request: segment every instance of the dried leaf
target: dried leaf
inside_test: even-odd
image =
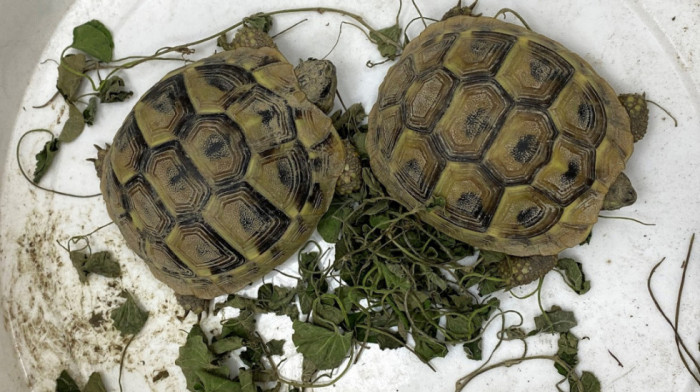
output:
[[[266,344],[268,351],[270,355],[283,355],[284,351],[283,347],[285,343],[285,340],[278,339],[269,340]]]
[[[577,384],[570,379],[570,392],[601,392],[601,387],[600,382],[597,378],[593,373],[587,371],[583,371],[580,380],[583,387],[583,391],[579,391]]]
[[[63,370],[60,374],[59,378],[57,379],[56,386],[56,392],[80,392],[80,390],[76,383],[72,378],[67,372],[68,371]]]
[[[469,359],[478,361],[482,360],[482,339],[477,339],[464,343],[462,347],[466,354]]]
[[[252,371],[245,369],[241,368],[239,371],[239,379],[241,388],[241,392],[257,392],[256,387],[253,381],[253,375]]]
[[[89,101],[88,105],[85,110],[83,110],[82,114],[85,122],[88,126],[92,126],[95,120],[97,112],[97,97],[91,97]]]
[[[121,296],[126,298],[126,300],[122,305],[111,312],[111,318],[113,319],[115,328],[120,331],[122,336],[138,334],[145,324],[148,318],[148,312],[141,309],[136,303],[134,299],[128,291],[124,290],[121,294]]]
[[[113,76],[102,82],[99,88],[98,95],[101,102],[105,103],[122,102],[124,101],[133,95],[133,91],[128,91],[124,89],[125,83],[121,77]]]
[[[82,392],[106,392],[106,388],[103,382],[101,374],[94,371],[90,376],[87,383],[84,388]]]
[[[104,276],[114,278],[119,277],[121,273],[120,265],[116,261],[112,260],[110,253],[106,251],[96,252],[90,255],[82,251],[70,251],[70,258],[79,275],[81,283],[85,283],[87,280],[87,275],[90,273],[95,273]]]
[[[246,339],[250,339],[253,335],[255,331],[255,314],[251,311],[246,309],[242,309],[238,317],[226,320],[222,325],[222,329],[221,336],[224,337],[237,336]]]
[[[564,274],[566,283],[578,294],[584,294],[590,290],[590,281],[587,281],[583,272],[582,264],[570,258],[562,258],[557,261],[556,268],[560,269]]]
[[[235,350],[239,349],[245,346],[242,338],[238,336],[231,336],[221,339],[214,340],[209,347],[210,351],[218,355],[226,353]]]
[[[64,124],[63,128],[59,136],[59,141],[65,143],[70,142],[74,140],[81,134],[85,127],[85,120],[81,111],[73,104],[69,102],[69,118]]]
[[[292,339],[299,352],[304,355],[305,359],[311,361],[319,370],[332,369],[337,367],[341,364],[348,354],[352,341],[352,334],[348,333],[344,334],[338,331],[333,331],[314,325],[296,320],[293,324],[294,333]]]
[[[200,392],[243,392],[239,383],[232,381],[226,377],[217,374],[213,374],[199,369],[194,372],[198,380],[190,390]]]
[[[33,181],[36,185],[47,172],[51,165],[55,156],[59,152],[60,143],[57,138],[52,138],[50,141],[46,142],[43,148],[35,157],[36,161],[36,165],[33,176]]]
[[[550,310],[545,312],[545,314],[537,316],[534,319],[537,332],[556,333],[563,333],[567,332],[576,325],[578,325],[573,312],[563,310],[557,306],[553,306]]]
[[[103,62],[108,62],[112,61],[114,44],[112,36],[109,30],[99,20],[92,20],[84,24],[76,27],[73,29],[73,42],[70,47],[80,50],[93,57]]]
[[[69,102],[73,102],[77,99],[84,77],[82,74],[85,69],[87,60],[85,54],[70,54],[65,56],[61,59],[61,63],[58,67],[57,91]]]
[[[396,58],[400,48],[389,42],[388,39],[398,43],[401,33],[401,29],[398,24],[378,30],[377,32],[371,31],[370,34],[370,40],[376,44],[382,57],[392,60]]]
[[[186,379],[188,389],[194,392],[196,384],[202,384],[206,381],[201,381],[200,377],[203,373],[206,380],[210,379],[207,375],[211,374],[223,377],[228,377],[229,373],[228,367],[214,364],[216,358],[209,350],[206,343],[206,338],[200,326],[195,324],[188,334],[186,342],[179,350],[179,356],[175,362],[181,369]],[[212,382],[218,380],[208,380]]]

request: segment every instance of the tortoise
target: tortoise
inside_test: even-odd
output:
[[[406,46],[397,62],[391,67],[379,88],[377,100],[370,113],[366,145],[372,170],[389,194],[410,209],[416,209],[420,218],[443,233],[481,249],[505,253],[522,265],[523,257],[535,257],[536,263],[553,265],[559,252],[583,242],[589,234],[610,188],[615,184],[620,201],[609,201],[606,207],[617,208],[632,203],[636,197],[633,189],[625,186],[621,173],[633,150],[630,116],[613,89],[583,59],[554,40],[521,27],[492,18],[471,15],[471,7],[456,6],[442,20],[429,26]],[[625,105],[639,108],[634,96]]]
[[[329,61],[309,60],[294,68],[279,51],[270,38],[247,26],[238,32],[232,48],[170,72],[146,92],[135,105],[114,137],[112,145],[99,152],[96,164],[107,211],[123,235],[127,245],[146,262],[155,277],[166,283],[179,295],[209,298],[234,292],[253,282],[287,259],[309,238],[330,203],[344,164],[343,144],[326,113],[333,104],[336,83],[333,65]]]

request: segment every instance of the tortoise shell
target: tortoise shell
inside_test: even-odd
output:
[[[555,41],[517,26],[486,17],[457,16],[431,25],[407,46],[398,62],[391,67],[379,90],[378,99],[371,112],[366,143],[372,169],[389,193],[409,208],[417,208],[422,219],[446,234],[480,248],[521,256],[554,254],[584,241],[595,222],[606,192],[623,168],[633,148],[628,116],[611,87],[582,59]],[[443,199],[445,208],[422,208]]]
[[[146,261],[154,275],[180,294],[209,298],[233,292],[254,281],[284,261],[306,241],[330,203],[336,182],[344,164],[344,149],[330,119],[307,99],[299,87],[293,68],[278,50],[266,47],[260,49],[242,48],[217,54],[169,73],[140,99],[117,132],[102,164],[101,187],[109,214],[121,231],[128,246]]]

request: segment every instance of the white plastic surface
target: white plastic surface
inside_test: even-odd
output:
[[[579,337],[579,369],[594,371],[606,391],[698,391],[678,358],[671,330],[656,311],[645,286],[652,265],[667,256],[653,283],[663,308],[671,313],[691,232],[700,232],[700,107],[699,80],[700,4],[693,1],[662,2],[653,0],[529,1],[482,0],[476,10],[490,16],[503,6],[517,10],[534,30],[555,39],[584,57],[619,92],[646,92],[648,97],[669,109],[680,123],[676,128],[668,116],[652,105],[648,136],[638,144],[626,170],[638,192],[637,204],[609,215],[630,217],[656,225],[647,227],[627,220],[603,219],[595,226],[591,243],[564,253],[581,261],[593,288],[582,297],[572,293],[555,273],[546,278],[541,298],[546,309],[555,304],[574,311],[580,324],[572,331]],[[124,391],[184,391],[184,379],[174,361],[194,318],[177,319],[183,315],[170,290],[151,276],[144,264],[125,248],[116,228],[111,226],[91,238],[93,248],[114,250],[125,272],[121,280],[91,277],[87,285],[80,284],[67,255],[56,243],[93,229],[109,221],[101,199],[75,199],[52,195],[31,187],[19,174],[13,151],[20,135],[31,128],[47,128],[58,134],[68,112],[60,99],[45,109],[30,109],[51,97],[55,91],[56,65],[50,62],[36,65],[8,144],[3,148],[4,170],[0,178],[0,285],[3,315],[31,391],[53,391],[60,370],[69,369],[81,385],[92,371],[102,371],[110,391],[120,390],[117,379],[121,352],[125,342],[108,322],[99,323],[99,316],[108,319],[122,289],[130,290],[152,317],[128,349],[123,380]],[[368,23],[378,28],[393,25],[398,2],[391,0],[323,1],[297,0],[256,2],[221,0],[203,2],[155,0],[78,1],[66,12],[40,58],[55,58],[71,41],[71,28],[91,19],[100,19],[115,35],[115,57],[151,53],[163,46],[188,42],[214,33],[257,11],[306,6],[340,7],[364,16]],[[405,350],[381,351],[375,347],[364,352],[360,362],[329,391],[453,391],[455,381],[481,364],[467,359],[459,346],[445,358],[433,360],[434,373]],[[101,106],[98,121],[75,142],[64,146],[43,186],[87,194],[98,192],[98,181],[87,158],[94,156],[93,144],[108,143],[135,101]],[[362,102],[367,110],[374,103],[378,86],[389,64],[367,69],[366,60],[380,60],[378,53],[358,30],[345,24],[337,47],[328,56],[338,67],[339,89],[345,103]],[[307,17],[308,21],[275,39],[289,60],[325,56],[334,45],[343,18],[332,14],[307,13],[276,16],[273,34]],[[466,391],[553,390],[559,378],[550,362],[536,361],[488,373],[476,379]],[[700,254],[694,253],[688,273],[679,329],[693,350],[700,339]],[[285,349],[290,359],[281,370],[290,377],[298,373],[299,355],[293,353],[290,321],[267,315],[259,320],[264,338],[287,338]],[[137,97],[179,62],[151,62],[121,73]],[[532,317],[539,312],[535,299],[521,300],[499,293],[503,309],[518,309],[525,317],[524,329],[532,328]],[[33,157],[47,139],[29,136],[21,152],[23,166],[32,171]],[[455,0],[418,1],[425,16],[438,18]],[[556,353],[556,339],[538,336],[530,341],[529,354]],[[522,346],[516,342],[501,347],[494,362],[521,354]],[[496,322],[486,330],[484,350],[487,356],[496,344]],[[416,15],[408,0],[403,2],[402,27]],[[1,381],[17,379],[10,365],[0,369]],[[196,59],[214,52],[213,43],[197,47]],[[423,27],[415,21],[407,32],[413,38]],[[153,376],[167,369],[168,377],[154,383]],[[266,281],[285,283],[280,275],[271,275]],[[294,262],[288,262],[282,269],[295,271]],[[517,289],[518,293],[530,292],[534,286]],[[621,368],[608,351],[621,360]],[[3,80],[11,70],[2,69]]]

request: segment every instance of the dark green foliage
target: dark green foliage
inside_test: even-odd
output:
[[[141,309],[136,303],[134,299],[128,291],[122,291],[121,296],[126,298],[126,301],[120,306],[111,312],[111,317],[114,322],[114,327],[119,330],[122,336],[138,334],[145,324],[148,318],[148,312]]]
[[[108,62],[112,61],[113,55],[114,44],[112,36],[109,30],[99,20],[92,20],[84,24],[76,27],[73,31],[73,42],[70,47],[79,50],[103,62]]]

